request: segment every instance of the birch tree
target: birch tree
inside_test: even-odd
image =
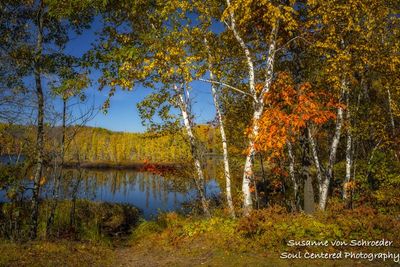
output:
[[[211,82],[211,88],[216,114],[218,120],[221,137],[222,146],[223,152],[224,174],[225,178],[226,196],[229,210],[232,217],[235,217],[235,212],[232,198],[231,185],[231,174],[229,164],[229,159],[227,139],[225,132],[224,122],[220,105],[221,105],[219,99],[220,95],[217,91],[215,84]],[[213,61],[207,39],[205,37],[205,46],[209,53],[208,58],[210,81],[215,81],[213,70]]]
[[[39,0],[41,1],[7,1],[2,5],[1,16],[5,16],[13,19],[3,26],[9,29],[13,29],[17,38],[9,38],[7,41],[8,48],[3,50],[4,56],[10,59],[18,75],[14,79],[19,79],[25,86],[27,81],[33,82],[33,86],[30,91],[33,92],[36,99],[35,107],[36,113],[36,126],[37,128],[35,150],[35,166],[33,182],[31,216],[31,238],[35,240],[37,233],[39,209],[40,188],[44,180],[42,171],[44,162],[45,130],[45,96],[47,81],[44,75],[57,75],[60,67],[70,62],[71,57],[63,52],[66,44],[69,40],[68,31],[74,31],[79,34],[90,20],[91,16],[87,14],[80,14],[77,12],[68,19],[66,17],[60,18],[52,13],[56,6],[58,10],[62,10],[55,1]],[[76,20],[77,16],[81,19]]]
[[[309,12],[310,22],[313,26],[309,29],[313,32],[313,45],[310,47],[319,58],[321,71],[316,79],[319,84],[323,83],[325,87],[334,92],[342,104],[337,107],[337,118],[331,136],[329,152],[326,167],[318,157],[318,150],[313,131],[309,131],[309,135],[314,161],[317,171],[320,195],[319,204],[320,209],[325,209],[330,185],[334,175],[333,171],[341,135],[344,127],[346,127],[346,164],[343,188],[344,192],[343,196],[347,198],[346,185],[351,179],[353,141],[351,113],[354,101],[350,98],[357,95],[355,90],[362,85],[359,78],[369,74],[380,61],[380,46],[384,45],[380,36],[393,22],[391,15],[392,3],[372,0],[366,1],[354,0],[346,2],[334,1],[310,1],[311,12]]]
[[[237,43],[241,47],[244,63],[247,67],[247,74],[244,80],[248,81],[248,92],[251,96],[253,103],[252,125],[249,134],[249,139],[244,167],[242,184],[243,204],[243,214],[247,216],[252,209],[252,202],[251,188],[254,181],[253,164],[255,153],[255,140],[259,133],[259,122],[264,109],[264,98],[269,91],[274,78],[274,67],[276,60],[276,56],[279,44],[283,45],[289,38],[280,38],[290,36],[292,31],[296,26],[294,2],[285,3],[281,2],[273,3],[269,1],[236,1],[232,3],[228,0],[226,2],[226,9],[222,18],[227,27],[232,33]],[[265,17],[263,14],[269,14]],[[256,88],[257,83],[260,86]]]
[[[204,190],[205,182],[198,139],[195,135],[193,128],[195,124],[191,96],[193,80],[204,75],[204,69],[200,62],[204,59],[193,53],[193,46],[200,33],[199,29],[191,26],[190,20],[186,15],[193,9],[189,1],[162,1],[155,3],[134,3],[130,1],[122,1],[117,5],[113,6],[114,13],[109,18],[110,23],[105,28],[103,32],[104,43],[97,50],[96,65],[105,67],[101,81],[102,85],[110,87],[110,97],[118,87],[127,90],[132,90],[135,84],[141,84],[151,89],[151,93],[138,105],[141,116],[151,130],[162,129],[154,119],[157,117],[163,121],[163,126],[177,127],[180,120],[186,133],[196,174],[194,179],[201,202],[203,212],[209,217],[209,209]],[[122,31],[118,31],[119,27],[128,21],[130,26]],[[177,117],[173,110],[178,110],[181,115]],[[127,5],[130,9],[124,9]]]
[[[218,20],[221,15],[221,9],[218,1],[207,1],[206,3],[200,2],[193,2],[200,23],[197,27],[200,29],[199,33],[203,35],[204,43],[193,43],[194,48],[198,50],[199,56],[205,59],[204,69],[208,70],[209,75],[209,79],[199,78],[200,81],[208,82],[211,87],[211,92],[216,114],[216,118],[220,132],[223,157],[223,161],[225,182],[225,194],[228,208],[231,216],[235,218],[235,212],[233,202],[231,185],[232,183],[231,173],[229,163],[228,144],[225,127],[225,122],[221,105],[221,100],[224,91],[222,89],[220,80],[222,71],[219,67],[220,62],[223,56],[217,54],[220,53],[223,46],[222,37],[218,34],[213,32],[212,27],[216,24],[212,20]],[[229,90],[238,90],[233,87]]]

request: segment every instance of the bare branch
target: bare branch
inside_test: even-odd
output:
[[[291,43],[298,39],[300,39],[304,41],[309,44],[313,44],[312,43],[302,36],[306,33],[304,33],[298,36],[294,37],[281,46],[280,48],[276,49],[276,53],[277,52],[281,50]]]
[[[199,80],[205,82],[213,84],[218,84],[228,88],[245,95],[250,97],[254,100],[256,101],[256,100],[252,94],[248,93],[237,88],[228,84],[221,82],[213,80],[204,79],[200,78]]]

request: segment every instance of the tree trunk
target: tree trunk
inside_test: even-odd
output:
[[[245,162],[243,178],[242,182],[243,204],[243,213],[246,217],[252,209],[253,203],[251,193],[251,189],[250,189],[253,178],[253,164],[255,153],[255,147],[254,138],[258,135],[259,129],[258,122],[262,114],[263,109],[263,105],[262,104],[258,105],[255,111],[253,115],[253,125],[251,134],[248,147],[248,151]]]
[[[252,135],[249,142],[248,151],[245,162],[244,169],[243,179],[242,183],[243,203],[243,213],[246,217],[252,209],[252,200],[250,187],[253,174],[253,158],[255,153],[254,144],[253,138],[258,135],[258,121],[261,116],[263,110],[263,106],[261,103],[257,103],[257,99],[255,87],[255,75],[253,63],[250,52],[248,48],[236,29],[236,24],[233,11],[230,10],[231,28],[236,39],[242,48],[245,55],[248,67],[249,81],[249,88],[252,95],[255,101],[255,110],[253,116],[253,124]],[[228,9],[230,6],[230,1],[226,0]]]
[[[333,178],[333,170],[336,159],[337,150],[339,143],[341,134],[341,130],[343,122],[343,109],[339,106],[337,113],[335,132],[332,140],[329,158],[328,166],[326,174],[325,179],[323,182],[321,196],[319,205],[321,210],[325,210],[326,206],[329,188],[330,182]],[[347,85],[345,80],[343,80],[342,83],[342,92],[346,92],[347,90]]]
[[[70,222],[69,222],[71,230],[73,228],[75,224],[76,202],[79,186],[82,180],[82,171],[80,167],[78,169],[79,174],[73,187],[72,194],[72,201],[71,199],[72,204],[70,212]]]
[[[338,108],[337,117],[337,121],[335,129],[335,133],[332,142],[330,152],[329,160],[329,164],[321,186],[320,193],[319,207],[321,210],[325,210],[328,197],[330,182],[332,180],[333,176],[333,168],[335,163],[338,145],[339,143],[341,133],[341,129],[343,120],[343,110],[342,108]]]
[[[389,112],[391,125],[392,131],[392,135],[395,136],[395,123],[392,110],[392,103],[391,94],[389,89],[387,89],[388,101]]]
[[[325,210],[328,197],[330,182],[333,177],[333,170],[336,159],[337,150],[339,143],[341,134],[341,130],[343,122],[343,110],[340,106],[337,111],[336,123],[334,135],[332,139],[329,156],[328,166],[324,172],[323,167],[320,163],[317,151],[316,143],[309,128],[308,129],[308,134],[314,160],[315,165],[317,170],[317,175],[319,186],[319,207],[321,210]],[[345,80],[342,80],[342,94],[347,91],[347,85]]]
[[[351,125],[351,121],[349,93],[347,93],[346,96],[347,107],[346,111],[347,129],[346,151],[346,170],[345,179],[343,185],[343,198],[346,202],[347,201],[349,192],[348,183],[349,183],[351,178],[352,158],[352,140]]]
[[[262,179],[263,187],[262,185],[263,191],[264,201],[263,205],[266,206],[267,206],[268,202],[267,194],[268,188],[265,172],[264,166],[263,157],[261,153],[259,153],[260,162],[262,174]]]
[[[42,174],[43,162],[44,136],[44,98],[42,86],[41,81],[41,72],[40,63],[42,55],[43,37],[43,2],[41,2],[38,16],[38,30],[36,48],[36,52],[34,64],[34,76],[36,89],[37,103],[37,134],[36,147],[37,151],[36,160],[36,168],[33,183],[31,220],[31,224],[30,235],[31,239],[36,239],[37,235],[38,220],[39,212],[39,205],[40,183]]]
[[[59,194],[61,182],[63,175],[63,168],[65,151],[65,147],[66,125],[66,118],[67,100],[64,96],[63,98],[63,107],[62,128],[61,149],[60,158],[61,160],[59,173],[55,181],[52,194],[53,203],[52,204],[50,214],[47,222],[46,229],[46,235],[50,235],[51,233],[51,227],[54,221],[55,212],[56,210],[59,198]]]
[[[229,159],[227,142],[222,115],[219,104],[218,96],[214,85],[212,83],[211,85],[213,98],[217,116],[218,117],[220,133],[221,133],[221,137],[223,152],[224,172],[226,187],[226,195],[229,211],[232,217],[235,217],[234,205],[233,204],[231,190],[231,179],[229,163]],[[213,81],[213,74],[211,70],[210,71],[210,77]]]
[[[388,104],[390,120],[392,131],[392,137],[394,138],[396,134],[395,131],[396,127],[394,118],[392,108],[392,101],[391,94],[389,89],[387,89],[388,100]],[[394,154],[397,161],[400,161],[400,158],[397,151],[394,151]]]
[[[313,136],[311,132],[311,130],[308,126],[307,130],[309,141],[311,149],[314,162],[316,168],[318,185],[319,195],[320,197],[322,189],[323,173],[322,165],[320,163],[318,154],[317,150],[317,146]]]
[[[294,205],[296,210],[300,210],[300,202],[298,192],[298,184],[295,173],[295,159],[294,157],[292,145],[290,141],[287,141],[288,154],[289,158],[289,174],[291,178],[293,186],[293,197],[295,205]]]
[[[252,123],[252,129],[249,142],[248,148],[248,152],[246,158],[244,169],[242,188],[243,196],[243,212],[246,217],[252,209],[252,203],[250,187],[251,181],[253,178],[253,160],[255,153],[255,139],[258,135],[259,131],[259,121],[262,115],[264,108],[264,97],[269,91],[270,87],[272,83],[273,74],[273,70],[275,51],[275,38],[271,42],[269,49],[270,53],[267,62],[267,74],[264,85],[259,96],[253,96],[257,100],[254,105],[254,110]],[[251,72],[251,68],[249,66],[249,72]]]
[[[195,167],[197,174],[197,179],[194,179],[197,189],[199,193],[203,210],[206,216],[210,216],[208,205],[204,190],[205,186],[204,180],[204,176],[199,155],[196,140],[192,130],[191,118],[189,117],[187,105],[183,96],[182,92],[178,92],[179,101],[179,105],[183,119],[185,128],[189,139],[189,143],[191,152],[194,162]],[[178,91],[177,87],[175,86],[176,91]]]
[[[273,79],[273,71],[276,48],[276,39],[279,26],[273,27],[271,34],[271,38],[268,51],[268,58],[266,64],[266,75],[263,87],[260,93],[258,94],[255,87],[255,72],[252,57],[249,48],[243,40],[236,27],[236,23],[233,10],[229,8],[231,7],[230,0],[226,0],[227,6],[229,10],[230,20],[230,25],[229,27],[232,31],[235,38],[244,52],[248,69],[248,74],[249,88],[254,100],[254,110],[252,124],[253,122],[248,148],[248,150],[245,162],[244,169],[242,186],[243,200],[243,214],[247,217],[252,209],[252,202],[250,185],[253,179],[253,162],[255,153],[254,140],[257,136],[259,131],[259,123],[264,107],[264,97],[269,90]]]
[[[314,213],[315,210],[314,205],[314,191],[312,183],[312,178],[309,174],[305,177],[304,186],[304,211],[306,214],[310,214]]]
[[[304,182],[303,193],[303,198],[304,202],[303,207],[305,214],[311,214],[315,211],[314,196],[314,191],[312,181],[312,177],[311,177],[309,168],[311,164],[311,161],[309,157],[309,146],[307,140],[307,129],[304,129],[300,137],[300,142],[302,150],[301,161],[301,174],[302,182]]]
[[[219,97],[214,84],[211,82],[211,87],[214,104],[216,110],[216,114],[219,122],[219,126],[221,137],[223,152],[224,172],[226,187],[226,194],[227,202],[230,214],[234,219],[235,215],[235,211],[232,199],[231,188],[231,179],[229,163],[229,158],[227,142],[222,114],[219,101]],[[205,37],[205,44],[208,51],[209,64],[210,68],[210,79],[214,81],[214,75],[212,70],[213,68],[212,60],[210,52],[210,49],[208,45],[207,39]]]

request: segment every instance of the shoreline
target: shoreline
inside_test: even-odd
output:
[[[150,169],[165,170],[175,170],[182,167],[182,164],[176,163],[164,163],[142,162],[79,162],[73,162],[65,162],[63,166],[67,169],[75,168],[92,169],[99,169],[97,170],[105,169],[103,170],[110,169],[115,169],[136,170],[146,170]]]

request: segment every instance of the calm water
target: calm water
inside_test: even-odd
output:
[[[23,155],[0,155],[0,163],[6,165],[12,165],[23,162],[25,160],[25,156]]]
[[[143,216],[147,219],[154,217],[161,211],[182,210],[182,203],[197,199],[197,193],[191,179],[185,179],[177,177],[164,177],[146,172],[142,172],[118,170],[96,171],[88,170],[79,171],[75,170],[67,170],[64,177],[60,197],[64,199],[70,199],[74,196],[79,199],[86,199],[94,201],[101,201],[115,203],[127,203],[135,206],[141,209]],[[206,183],[206,193],[209,197],[219,195],[220,190],[216,181],[212,179]],[[51,196],[52,181],[48,181],[42,189],[41,195],[45,198]],[[5,193],[0,191],[0,201],[6,201]],[[25,194],[26,199],[30,197],[29,194]]]

